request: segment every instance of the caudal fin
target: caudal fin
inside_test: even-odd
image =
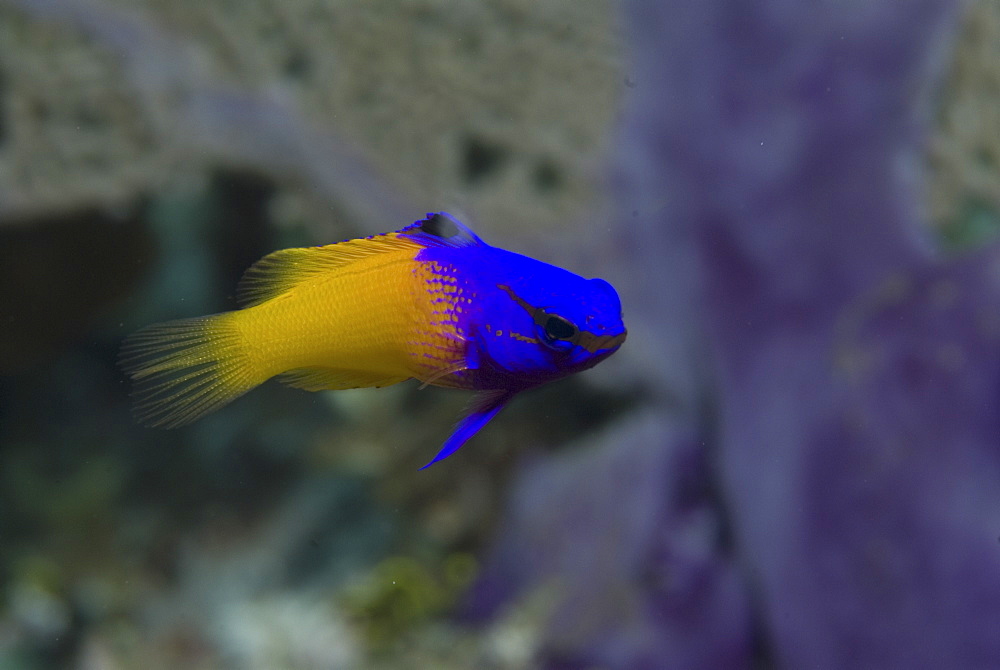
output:
[[[119,357],[119,364],[133,381],[134,414],[139,421],[147,425],[168,428],[186,425],[223,406],[262,382],[254,372],[232,313],[173,321],[146,327],[129,336],[123,343]]]

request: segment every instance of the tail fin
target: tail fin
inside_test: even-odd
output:
[[[166,322],[146,327],[129,336],[123,343],[119,357],[120,366],[133,381],[134,414],[139,421],[147,425],[168,428],[186,425],[223,406],[263,382],[254,372],[232,313]]]

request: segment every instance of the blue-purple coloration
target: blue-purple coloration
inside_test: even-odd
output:
[[[439,318],[464,342],[464,361],[432,382],[438,385],[478,390],[476,399],[435,458],[426,467],[455,452],[502,409],[516,393],[590,368],[616,351],[626,337],[621,304],[615,289],[604,280],[585,278],[546,263],[487,245],[457,220],[444,212],[433,214],[400,232],[426,246],[414,259],[436,268],[435,281],[448,284],[452,301],[446,301]],[[448,236],[443,228],[453,225],[458,231]]]

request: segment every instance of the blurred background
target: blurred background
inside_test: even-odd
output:
[[[601,0],[245,0],[0,0],[0,670],[20,668],[1000,668],[1000,0],[869,0],[841,3]],[[166,432],[135,425],[116,355],[122,337],[149,323],[233,309],[241,272],[269,251],[391,231],[440,209],[459,215],[489,242],[613,283],[622,295],[630,338],[618,354],[590,372],[523,395],[457,455],[423,472],[467,400],[463,393],[415,386],[309,394],[271,382],[192,426]]]

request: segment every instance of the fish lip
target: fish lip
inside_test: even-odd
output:
[[[608,335],[598,336],[586,331],[581,331],[577,344],[586,350],[590,353],[596,353],[603,350],[615,350],[627,339],[627,331],[623,330],[622,332],[614,335]]]

